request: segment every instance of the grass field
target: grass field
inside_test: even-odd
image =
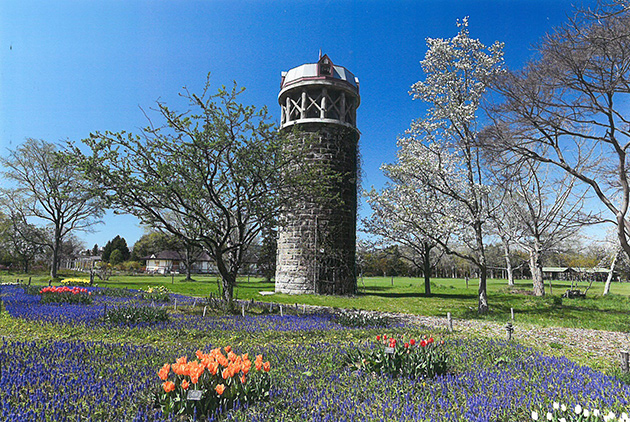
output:
[[[43,304],[34,289],[12,285],[0,285],[0,404],[0,421],[62,420],[75,422],[90,420],[163,422],[174,420],[154,409],[153,393],[163,391],[158,371],[165,364],[186,355],[192,359],[196,351],[231,345],[237,353],[261,354],[271,362],[271,387],[268,399],[211,420],[252,422],[373,421],[390,420],[456,422],[522,422],[530,420],[532,410],[553,411],[553,402],[560,401],[571,411],[577,406],[619,413],[630,407],[630,378],[619,371],[617,362],[595,362],[583,354],[579,360],[570,347],[551,357],[539,352],[544,349],[542,342],[496,339],[490,333],[422,328],[403,324],[384,328],[343,326],[335,316],[317,313],[301,315],[270,313],[263,307],[244,316],[202,311],[206,302],[178,296],[178,308],[173,307],[173,297],[163,309],[141,294],[119,298],[120,291],[91,287],[93,304]],[[356,297],[260,295],[260,291],[273,291],[273,285],[252,278],[240,280],[237,287],[238,298],[293,304],[300,303],[444,316],[448,310],[457,317],[476,318],[476,288],[472,280],[467,290],[464,280],[435,279],[431,298],[423,295],[423,279],[399,279],[365,278]],[[586,300],[561,300],[559,296],[568,286],[556,282],[553,295],[539,299],[527,294],[527,282],[518,282],[519,293],[510,293],[502,280],[489,281],[491,312],[486,318],[507,321],[510,307],[516,310],[516,320],[549,325],[565,325],[627,330],[629,285],[613,285],[614,296],[603,298],[590,293]],[[388,376],[348,367],[347,356],[374,351],[376,336],[386,334],[404,341],[432,337],[445,343],[449,357],[448,373],[431,379]],[[199,297],[217,293],[216,276],[190,282],[158,276],[115,277],[99,286],[138,289],[162,285],[174,292]],[[167,322],[131,324],[107,321],[101,316],[120,305],[167,311],[170,317]],[[3,275],[1,282],[29,281],[26,276]],[[32,284],[47,284],[45,276],[31,277]]]
[[[531,296],[531,280],[517,280],[514,288],[508,290],[506,279],[488,279],[490,313],[481,317],[476,313],[478,280],[470,279],[468,289],[463,279],[432,279],[432,296],[424,296],[424,280],[419,278],[393,278],[377,277],[364,278],[358,281],[359,293],[352,297],[341,297],[318,295],[287,295],[283,294],[261,295],[260,291],[274,291],[274,285],[252,277],[239,279],[234,295],[239,299],[275,302],[285,304],[302,304],[405,313],[428,316],[445,316],[450,311],[454,318],[481,319],[503,322],[509,320],[512,308],[515,314],[515,320],[545,326],[557,326],[577,328],[586,328],[630,332],[630,283],[613,283],[610,296],[602,297],[603,283],[594,283],[585,299],[567,299],[560,296],[571,286],[569,281],[552,281],[552,295],[546,283],[547,296],[541,298]],[[217,276],[197,276],[195,282],[183,281],[183,277],[157,276],[143,276],[112,276],[108,282],[98,282],[98,286],[134,289],[145,289],[151,286],[163,285],[173,292],[190,296],[205,297],[218,294]],[[29,280],[27,275],[2,275],[2,281]],[[47,276],[32,276],[32,283],[46,284]],[[581,282],[578,286],[583,292],[589,283]]]

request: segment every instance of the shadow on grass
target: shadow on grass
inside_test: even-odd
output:
[[[452,299],[475,299],[477,295],[473,294],[456,294],[436,293],[432,293],[429,295],[427,295],[423,292],[410,292],[404,293],[382,292],[376,293],[369,291],[370,289],[366,289],[366,291],[361,291],[357,296],[373,296],[387,298],[429,298]]]

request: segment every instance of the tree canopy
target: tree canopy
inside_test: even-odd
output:
[[[299,166],[301,161],[284,153],[284,138],[280,137],[270,121],[265,108],[259,109],[241,104],[238,97],[244,91],[235,85],[230,89],[222,88],[214,95],[208,94],[209,82],[200,96],[186,91],[181,95],[189,101],[190,111],[178,112],[158,102],[156,111],[161,124],[150,123],[139,135],[124,132],[116,133],[95,133],[83,141],[91,150],[91,155],[84,155],[77,146],[73,150],[90,178],[102,188],[110,205],[138,217],[145,225],[176,236],[188,243],[198,245],[205,249],[215,261],[223,282],[224,298],[231,302],[234,284],[248,248],[266,227],[273,226],[287,196],[282,194],[287,184],[287,168]]]

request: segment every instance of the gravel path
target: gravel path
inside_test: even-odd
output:
[[[522,343],[535,345],[546,353],[551,353],[555,355],[564,355],[569,353],[583,363],[600,364],[612,363],[616,366],[620,364],[620,354],[621,350],[630,351],[630,337],[628,333],[586,329],[555,327],[542,327],[530,324],[514,322],[512,338]],[[476,333],[484,337],[507,338],[505,325],[495,322],[453,319],[453,326],[454,332],[468,335]],[[413,324],[436,329],[448,329],[447,319],[440,317],[431,317],[402,314],[389,314],[390,316]]]
[[[543,327],[526,323],[520,323],[516,320],[513,325],[512,339],[526,345],[531,345],[547,354],[559,356],[567,355],[579,362],[595,368],[601,368],[614,366],[619,367],[621,363],[620,351],[630,351],[630,333],[598,330],[560,327]],[[496,322],[488,321],[453,319],[453,328],[455,335],[460,334],[468,336],[476,334],[483,337],[507,339],[505,324]],[[446,318],[397,313],[382,313],[374,311],[361,311],[387,316],[396,320],[431,329],[448,330],[448,323]],[[334,311],[334,308],[311,305],[300,305],[301,309]]]

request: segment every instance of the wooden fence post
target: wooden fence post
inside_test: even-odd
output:
[[[626,351],[621,351],[621,360],[622,368],[623,372],[627,372],[626,373],[630,371],[630,361],[629,363],[630,357],[630,352]]]

